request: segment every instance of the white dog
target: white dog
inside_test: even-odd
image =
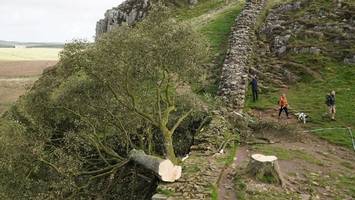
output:
[[[305,124],[306,124],[307,119],[308,121],[309,116],[302,112],[300,113],[296,113],[295,115],[299,118],[297,119]]]

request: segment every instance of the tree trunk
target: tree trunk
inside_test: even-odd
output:
[[[170,160],[167,159],[165,160],[155,156],[147,155],[141,150],[135,150],[135,149],[130,152],[129,156],[130,160],[131,160],[154,172],[160,180],[164,181],[165,182],[173,182],[180,178],[182,170],[181,166],[177,166],[173,164]]]
[[[161,130],[163,134],[166,153],[167,158],[172,162],[175,164],[177,164],[177,158],[176,158],[173,145],[172,134],[170,131],[165,128],[162,128]]]
[[[249,174],[257,179],[257,180],[268,183],[272,183],[279,184],[283,185],[283,182],[279,172],[279,167],[277,161],[277,157],[275,156],[267,156],[260,154],[253,154],[247,168],[248,174]]]

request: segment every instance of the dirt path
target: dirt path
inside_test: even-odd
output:
[[[355,152],[350,149],[332,144],[315,136],[310,133],[306,133],[294,116],[290,119],[282,118],[280,121],[277,116],[277,110],[271,110],[263,111],[253,110],[252,113],[255,117],[267,122],[276,123],[281,123],[295,128],[294,135],[290,135],[286,132],[277,134],[271,130],[267,130],[263,131],[263,137],[268,137],[273,139],[277,138],[278,142],[274,144],[254,145],[244,146],[239,148],[236,153],[236,159],[234,163],[223,171],[219,183],[219,200],[233,200],[237,199],[236,195],[242,191],[237,191],[234,181],[236,174],[242,174],[243,182],[246,186],[245,192],[245,199],[300,199],[304,200],[317,199],[355,199],[355,191],[353,187],[355,184]],[[286,187],[282,188],[278,186],[268,184],[260,183],[245,175],[245,169],[249,160],[249,156],[255,153],[261,153],[267,155],[276,155],[279,159],[279,164],[282,177],[285,181]]]
[[[247,146],[243,146],[239,148],[238,148],[236,152],[235,159],[234,163],[230,166],[227,168],[223,170],[221,177],[218,184],[218,198],[219,200],[223,200],[236,199],[236,195],[234,185],[234,178],[236,171],[237,167],[239,167],[242,163],[248,159],[248,148]]]

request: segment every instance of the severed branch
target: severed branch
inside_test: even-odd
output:
[[[181,166],[174,165],[170,160],[166,159],[165,160],[158,157],[145,154],[143,150],[138,150],[132,149],[129,155],[129,159],[151,171],[161,180],[165,182],[173,182],[177,180],[181,177],[182,170]]]

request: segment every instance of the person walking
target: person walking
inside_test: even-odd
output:
[[[281,116],[282,111],[285,111],[287,117],[289,120],[288,106],[287,97],[286,99],[286,94],[282,94],[280,97],[279,102],[280,109],[279,110],[279,119]]]
[[[326,101],[326,103],[328,107],[329,116],[331,117],[331,120],[335,120],[336,107],[335,102],[336,104],[335,96],[335,92],[334,90],[329,94],[327,94]]]
[[[253,77],[252,75],[252,80],[250,84],[251,84],[252,88],[253,101],[256,102],[258,99],[258,82],[255,74]]]

